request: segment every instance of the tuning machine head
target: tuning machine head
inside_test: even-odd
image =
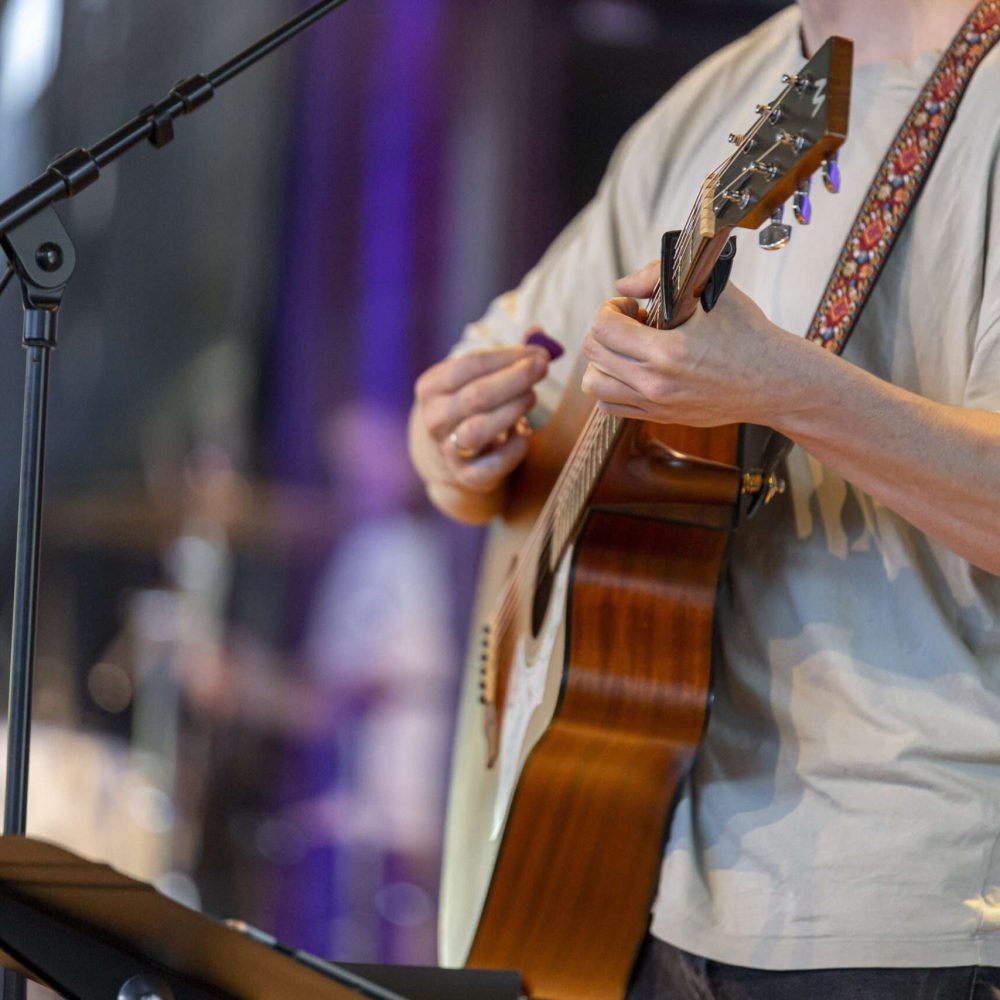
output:
[[[760,231],[758,239],[761,248],[770,251],[776,251],[785,247],[790,241],[792,234],[792,226],[783,223],[784,213],[784,207],[780,206],[772,215],[770,223]]]
[[[823,162],[822,175],[825,188],[832,194],[836,194],[840,192],[842,179],[840,170],[838,153],[835,153]]]
[[[807,226],[811,223],[812,215],[811,186],[811,178],[806,178],[795,192],[793,205],[795,218],[800,225]]]
[[[801,94],[805,92],[816,88],[816,81],[810,76],[806,74],[786,74],[782,74],[781,82],[786,86],[793,88]]]
[[[785,113],[783,109],[780,105],[768,104],[757,104],[755,107],[755,113],[773,124],[777,124],[782,121]]]

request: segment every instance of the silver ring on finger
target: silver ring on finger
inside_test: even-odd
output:
[[[453,431],[449,436],[449,441],[457,457],[461,460],[465,461],[470,460],[478,456],[480,452],[479,449],[463,447],[458,440],[457,431]]]

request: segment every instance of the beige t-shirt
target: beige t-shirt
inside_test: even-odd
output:
[[[976,569],[797,449],[789,460],[789,492],[735,536],[718,610],[720,646],[712,714],[690,781],[675,814],[652,926],[655,934],[684,949],[728,963],[771,969],[864,966],[938,966],[1000,963],[1000,579]],[[593,203],[574,221],[517,290],[494,301],[484,319],[466,329],[462,347],[515,341],[536,322],[571,348],[578,346],[598,302],[612,294],[614,279],[657,256],[662,231],[683,223],[705,175],[728,155],[727,133],[746,131],[756,105],[778,94],[780,74],[802,65],[799,12],[793,6],[701,66],[669,93],[625,138]],[[978,70],[931,177],[847,351],[847,357],[883,378],[942,403],[1000,410],[1000,50]],[[939,57],[929,52],[913,66],[893,63],[856,68],[850,137],[842,152],[844,191],[836,198],[815,186],[815,219],[781,255],[760,252],[751,233],[742,234],[733,277],[779,326],[804,334],[860,203],[890,142]],[[573,361],[558,360],[539,399],[551,410]]]

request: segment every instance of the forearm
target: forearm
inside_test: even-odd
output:
[[[659,268],[655,262],[618,284],[627,298],[610,300],[599,309],[582,347],[590,363],[582,385],[608,413],[660,422],[712,426],[745,422],[774,427],[807,450],[812,456],[943,545],[989,573],[1000,573],[1000,414],[935,403],[882,380],[820,347],[773,324],[743,292],[731,285],[710,315],[700,311],[668,337],[642,323],[637,297],[649,297]]]
[[[783,391],[776,392],[771,423],[820,461],[946,547],[988,572],[1000,574],[1000,414],[939,404],[892,385],[808,342],[798,342],[782,373]]]

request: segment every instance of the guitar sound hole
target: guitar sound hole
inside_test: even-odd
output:
[[[548,609],[553,587],[554,575],[551,565],[551,539],[546,544],[540,556],[536,576],[532,609],[532,638],[537,638],[541,631]]]

